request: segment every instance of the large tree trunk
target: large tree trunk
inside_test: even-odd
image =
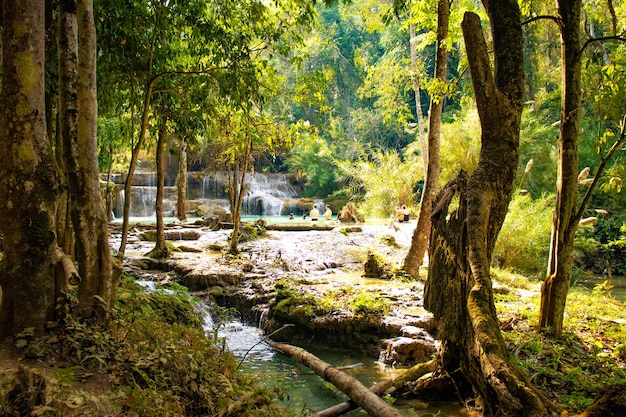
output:
[[[403,269],[415,278],[419,277],[419,269],[422,264],[428,245],[431,226],[432,205],[437,195],[440,169],[440,133],[441,117],[445,96],[444,94],[432,96],[429,114],[428,149],[427,167],[425,185],[423,190],[417,224],[412,239],[411,245],[404,260]],[[450,9],[450,4],[448,0],[438,0],[438,19],[435,79],[445,82],[447,75],[447,43]]]
[[[519,8],[515,0],[495,0],[484,2],[491,21],[495,70],[492,74],[487,48],[478,16],[472,13],[466,13],[462,25],[475,95],[482,128],[482,147],[478,166],[469,178],[463,173],[445,187],[439,195],[433,214],[433,230],[430,247],[431,261],[425,295],[425,305],[440,322],[439,333],[442,344],[437,357],[438,368],[433,377],[453,381],[460,393],[477,396],[477,404],[486,416],[546,416],[549,402],[511,361],[499,328],[494,304],[490,268],[492,251],[508,208],[518,162],[519,132],[523,98],[522,35]],[[459,207],[452,213],[447,212],[455,197]]]
[[[0,263],[0,339],[20,332],[27,328],[33,327],[37,335],[43,333],[46,322],[52,318],[54,302],[54,268],[52,258],[56,245],[55,222],[55,209],[58,192],[58,180],[51,146],[46,134],[44,80],[45,40],[44,3],[37,0],[3,0],[2,65],[2,114],[0,128],[0,229],[4,236],[4,255]]]
[[[187,174],[187,142],[183,140],[180,144],[180,154],[177,181],[177,216],[180,221],[187,221],[186,210],[186,196]]]
[[[571,277],[573,261],[574,237],[580,217],[576,215],[576,202],[578,190],[578,141],[581,99],[580,27],[581,19],[581,0],[559,0],[558,4],[561,21],[562,73],[562,103],[560,133],[558,143],[558,163],[556,205],[553,217],[551,245],[546,278],[542,286],[539,328],[545,331],[549,329],[555,337],[560,337],[562,333],[564,310]]]

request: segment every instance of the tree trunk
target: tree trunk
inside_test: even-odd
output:
[[[43,334],[46,322],[53,316],[55,278],[52,257],[56,245],[55,222],[55,209],[58,192],[58,178],[46,129],[44,95],[45,26],[44,17],[44,3],[37,0],[3,0],[2,63],[2,114],[0,126],[0,229],[4,236],[4,255],[0,263],[0,339],[20,332],[27,328],[33,327],[36,334]]]
[[[413,235],[411,245],[404,260],[403,269],[415,278],[419,277],[419,269],[422,264],[427,248],[431,227],[431,221],[432,205],[437,195],[440,167],[440,133],[441,117],[445,95],[431,97],[428,137],[428,160],[424,190],[423,190],[416,228]],[[438,0],[438,19],[435,79],[445,82],[447,75],[447,43],[450,9],[450,4],[448,0]]]
[[[402,415],[394,408],[389,405],[375,394],[369,390],[358,381],[306,351],[300,348],[294,346],[273,342],[269,342],[272,347],[308,367],[326,380],[330,382],[347,395],[356,403],[360,406],[372,417],[401,417]]]
[[[561,31],[562,65],[562,103],[560,133],[558,143],[558,163],[556,205],[553,216],[551,244],[546,278],[542,286],[539,325],[540,330],[551,332],[556,338],[562,335],[563,319],[573,264],[574,237],[580,217],[576,215],[576,202],[578,191],[578,138],[580,123],[581,85],[580,36],[581,10],[581,0],[558,0],[558,7],[562,24]]]
[[[161,124],[159,129],[156,153],[157,183],[156,202],[155,206],[156,214],[156,242],[155,247],[148,255],[154,258],[159,259],[167,258],[169,256],[169,252],[165,237],[163,215],[163,198],[164,176],[164,146],[167,134],[167,122],[166,118],[162,118]]]
[[[180,144],[180,154],[178,171],[177,182],[177,216],[180,221],[187,221],[186,210],[186,196],[187,174],[187,142],[183,140]]]
[[[428,163],[428,147],[424,129],[423,114],[421,104],[421,98],[420,85],[418,73],[419,71],[417,57],[415,23],[409,23],[410,43],[411,71],[411,77],[414,89],[416,110],[418,129],[418,135],[420,142],[422,154],[422,158],[424,170],[426,170]]]
[[[127,242],[128,234],[130,211],[130,198],[132,183],[140,151],[144,145],[147,136],[150,114],[152,92],[154,84],[164,75],[161,74],[152,77],[152,68],[155,42],[157,30],[153,32],[149,51],[149,61],[146,80],[140,130],[138,139],[131,152],[131,158],[127,175],[124,185],[124,192],[126,197],[124,201],[122,229],[122,235],[118,255],[119,259],[123,259]]]
[[[238,244],[239,226],[241,219],[241,210],[246,188],[246,175],[248,170],[252,149],[252,136],[246,131],[247,139],[245,155],[237,159],[232,165],[233,176],[231,181],[229,180],[230,199],[232,218],[233,216],[233,231],[230,238],[229,253],[234,254],[238,253]],[[239,171],[239,163],[241,163],[241,170]]]
[[[368,389],[375,394],[380,396],[389,391],[395,389],[401,389],[405,383],[410,381],[414,381],[431,372],[435,369],[435,364],[433,360],[426,362],[417,364],[403,373],[398,377],[392,378],[375,384]],[[313,417],[336,417],[347,413],[352,410],[359,408],[358,404],[351,400],[349,400],[314,414]]]
[[[146,90],[144,96],[142,119],[138,141],[132,149],[130,162],[126,179],[124,185],[124,195],[125,195],[123,211],[122,234],[118,255],[120,259],[123,259],[128,237],[128,233],[130,213],[130,198],[133,179],[140,151],[144,144],[147,136],[147,132],[150,114],[150,106],[153,81],[146,82]]]
[[[492,251],[507,211],[518,162],[519,133],[523,99],[522,34],[519,9],[516,0],[497,0],[483,2],[491,20],[495,70],[491,72],[489,55],[478,15],[466,12],[462,26],[482,130],[482,145],[478,167],[469,178],[462,172],[439,193],[433,213],[433,228],[430,247],[431,261],[425,293],[425,305],[440,322],[439,333],[442,344],[437,357],[438,367],[432,377],[452,380],[461,395],[477,395],[477,403],[485,416],[544,416],[548,414],[549,402],[511,361],[499,328],[493,297],[490,267]],[[449,205],[458,200],[458,209],[448,214]]]
[[[62,248],[64,252],[70,255],[74,253],[74,236],[71,215],[71,195],[77,196],[77,183],[71,181],[76,179],[75,174],[70,178],[68,168],[68,157],[72,152],[71,146],[75,146],[77,131],[78,105],[76,97],[78,62],[78,48],[76,10],[76,0],[67,0],[59,3],[59,15],[57,24],[59,85],[58,124],[56,147],[56,158],[60,174],[64,179],[65,187],[62,187],[57,206],[57,231],[58,243]],[[76,188],[70,192],[70,187]]]
[[[78,193],[71,196],[72,206],[72,218],[76,239],[76,257],[82,279],[78,289],[78,305],[75,312],[78,317],[88,318],[95,315],[101,320],[105,319],[113,302],[121,268],[114,268],[108,240],[108,232],[106,218],[101,198],[98,163],[97,130],[96,50],[96,38],[92,0],[77,0],[78,55],[78,74],[76,94],[78,102],[77,137],[71,139],[73,145],[70,149],[68,167],[76,178],[71,179],[78,183],[70,186],[70,190]]]

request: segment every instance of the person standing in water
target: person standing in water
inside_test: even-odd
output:
[[[313,208],[310,212],[311,221],[318,221],[319,216],[320,214],[318,209],[317,208],[317,204],[315,204],[314,203]]]
[[[331,219],[332,215],[332,211],[329,205],[326,205],[325,208],[324,217],[326,221],[332,220]]]

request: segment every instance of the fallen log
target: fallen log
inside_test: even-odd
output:
[[[371,417],[403,417],[398,411],[364,386],[360,382],[301,348],[290,345],[269,341],[267,342],[275,349],[310,368],[326,380],[330,382],[347,395],[357,404],[365,410]]]
[[[377,395],[381,395],[393,388],[398,389],[402,387],[406,382],[415,380],[428,373],[432,372],[435,368],[435,360],[430,360],[430,361],[418,364],[409,369],[398,377],[390,379],[375,384],[368,390]],[[327,409],[314,414],[313,417],[337,417],[342,415],[359,407],[354,401],[350,400],[331,407]]]

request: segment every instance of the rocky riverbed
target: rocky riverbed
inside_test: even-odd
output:
[[[179,282],[209,302],[236,308],[244,319],[261,327],[269,334],[287,324],[291,325],[272,337],[278,340],[295,343],[299,341],[359,350],[388,363],[408,364],[429,359],[436,349],[434,320],[422,307],[423,282],[404,279],[396,272],[408,248],[415,224],[411,223],[380,225],[339,225],[329,230],[270,231],[262,238],[240,245],[241,254],[235,257],[225,254],[230,230],[214,230],[193,224],[172,224],[168,226],[167,238],[179,251],[163,262],[144,257],[155,243],[144,240],[152,225],[137,225],[132,228],[126,252],[125,267],[133,276],[147,278],[165,286],[174,281]],[[111,242],[114,249],[119,246],[120,234],[112,229]],[[369,260],[376,259],[374,270],[364,267]],[[376,311],[375,305],[384,306],[384,310]]]

